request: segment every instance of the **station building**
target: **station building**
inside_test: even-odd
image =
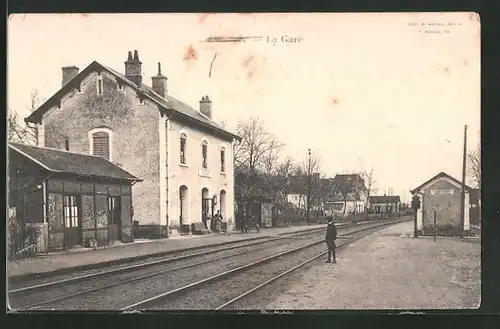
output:
[[[43,104],[24,120],[28,123],[37,125],[39,135],[38,146],[64,150],[68,143],[72,152],[100,156],[142,179],[134,187],[132,194],[134,201],[134,226],[159,227],[161,238],[182,234],[191,234],[194,224],[200,224],[204,216],[213,214],[219,210],[223,217],[223,226],[230,230],[234,225],[234,188],[233,143],[241,139],[213,120],[212,100],[207,96],[201,96],[198,110],[169,95],[167,77],[163,75],[159,62],[157,75],[152,77],[150,86],[144,83],[142,67],[138,52],[134,51],[124,58],[124,74],[95,61],[81,71],[75,66],[62,67],[62,87]]]
[[[10,218],[20,225],[18,233],[22,241],[22,248],[32,248],[37,252],[44,252],[65,249],[83,245],[86,239],[93,238],[100,246],[116,242],[133,242],[131,230],[133,210],[132,199],[132,186],[141,180],[116,165],[101,157],[14,143],[9,143],[8,148],[9,170],[9,192],[8,197]],[[26,232],[30,230],[35,233],[31,235]]]

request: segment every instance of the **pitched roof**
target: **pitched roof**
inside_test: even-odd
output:
[[[144,84],[139,87],[133,82],[127,79],[125,75],[113,69],[94,61],[83,70],[79,74],[73,78],[36,110],[27,117],[24,121],[35,123],[40,121],[44,113],[54,106],[59,106],[63,96],[71,90],[75,88],[79,88],[82,80],[90,74],[95,71],[99,72],[106,71],[114,76],[132,88],[137,92],[153,101],[169,115],[179,115],[188,119],[194,123],[200,124],[206,128],[210,128],[217,132],[222,134],[226,137],[239,140],[242,138],[226,130],[214,121],[202,114],[188,105],[169,95],[165,98],[154,92],[152,88]]]
[[[387,196],[383,195],[385,196],[370,196],[370,202],[373,203],[399,203],[400,201],[400,197],[398,196]]]
[[[300,194],[305,193],[306,189],[307,180],[307,176],[290,176],[288,177],[288,181],[289,187],[288,185],[289,190],[289,194]]]
[[[365,188],[365,184],[364,180],[361,176],[360,174],[337,174],[333,179],[334,184],[336,184],[339,190],[343,192],[352,193],[356,192],[355,186],[357,185],[362,188],[364,189]]]
[[[9,149],[34,162],[46,170],[53,173],[58,173],[73,174],[78,176],[87,177],[105,178],[110,179],[132,181],[143,181],[128,172],[102,157],[83,154],[53,149],[38,147],[24,144],[14,143],[9,143]]]
[[[447,178],[459,185],[463,184],[462,183],[462,182],[447,174],[443,172],[440,172],[440,173],[433,177],[428,180],[417,187],[410,191],[413,195],[414,194],[419,190],[421,189],[426,185],[435,180],[439,178]],[[466,185],[465,184],[465,189],[468,190],[472,190],[472,188]]]
[[[307,192],[307,189],[309,176],[305,175],[301,175],[291,176],[292,175],[288,176],[288,182],[289,194],[302,194]],[[320,173],[314,173],[312,177],[316,180],[320,180],[319,181],[321,185]]]

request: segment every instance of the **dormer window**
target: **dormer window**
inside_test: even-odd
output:
[[[143,97],[139,97],[138,99],[138,103],[140,106],[144,106],[145,104],[145,99]]]
[[[97,94],[98,96],[102,96],[103,94],[103,81],[102,76],[99,76],[97,79]]]
[[[207,167],[208,169],[207,159],[208,145],[207,141],[203,141],[202,146],[202,167],[206,169]]]
[[[118,91],[122,91],[123,93],[124,89],[124,85],[119,83],[118,85],[117,83],[117,89]]]

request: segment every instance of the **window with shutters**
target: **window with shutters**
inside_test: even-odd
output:
[[[220,158],[221,164],[221,173],[225,173],[225,148],[223,147],[221,147],[220,155],[221,159]]]
[[[207,161],[208,145],[207,141],[203,141],[202,146],[202,167],[206,169],[208,166]]]
[[[187,135],[183,133],[182,133],[180,137],[180,163],[182,164],[186,164],[186,145]]]
[[[111,147],[112,143],[112,131],[106,128],[98,128],[89,132],[89,136],[90,154],[102,157],[112,162],[112,151]]]

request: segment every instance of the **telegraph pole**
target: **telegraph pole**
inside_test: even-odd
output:
[[[311,150],[309,147],[308,152],[308,162],[307,173],[309,177],[308,178],[308,186],[307,195],[306,220],[308,223],[310,220],[310,208],[312,184],[311,155]]]
[[[462,174],[461,199],[461,214],[460,221],[461,225],[460,232],[460,237],[463,237],[464,230],[465,214],[465,182],[466,172],[467,140],[467,125],[465,125],[464,128],[464,140],[463,153]]]

